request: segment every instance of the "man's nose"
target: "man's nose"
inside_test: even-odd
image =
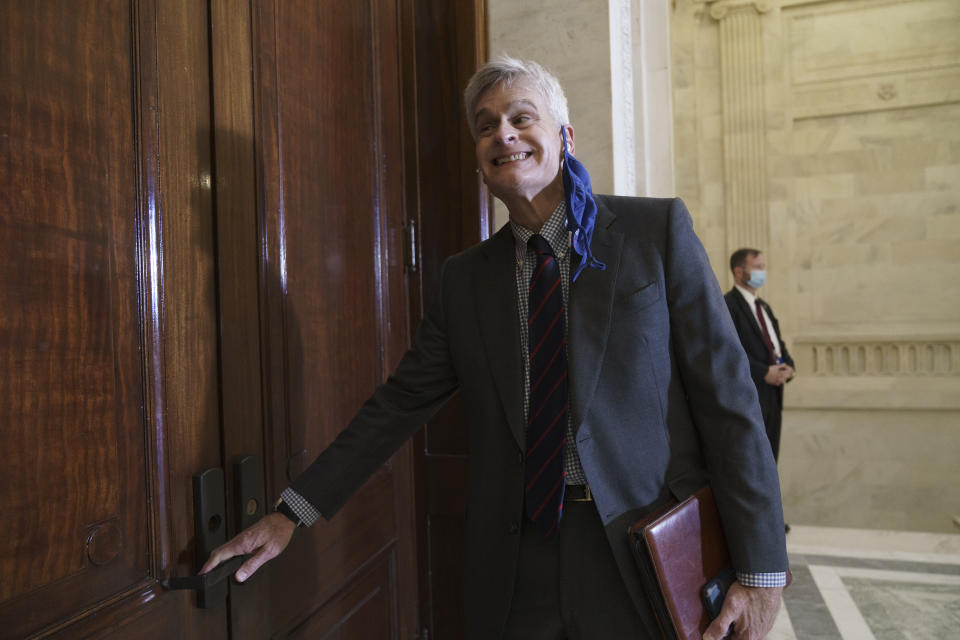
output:
[[[517,132],[515,128],[508,123],[503,123],[498,128],[496,137],[498,142],[505,143],[511,143],[517,141]]]

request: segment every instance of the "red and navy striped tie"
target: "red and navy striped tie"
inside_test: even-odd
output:
[[[552,250],[543,236],[536,234],[527,242],[536,254],[536,267],[529,286],[528,327],[529,371],[530,388],[524,471],[525,477],[525,502],[527,516],[538,525],[545,538],[552,538],[557,532],[557,526],[561,516],[565,483],[563,464],[563,451],[566,439],[568,404],[566,338],[560,270]]]

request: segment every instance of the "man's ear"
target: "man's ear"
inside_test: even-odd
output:
[[[564,127],[566,134],[567,146],[567,150],[571,155],[575,155],[574,130],[571,124]]]

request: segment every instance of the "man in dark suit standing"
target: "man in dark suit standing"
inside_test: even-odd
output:
[[[476,162],[491,192],[508,206],[510,222],[489,239],[445,261],[438,292],[397,369],[374,393],[346,428],[281,497],[275,512],[212,553],[204,572],[236,554],[255,553],[235,574],[242,581],[285,548],[295,528],[329,517],[458,389],[469,425],[469,466],[466,523],[465,611],[468,637],[535,640],[659,638],[655,615],[644,597],[625,532],[632,522],[672,499],[685,498],[709,481],[714,491],[738,577],[705,639],[718,640],[732,624],[737,640],[759,640],[773,627],[787,570],[778,477],[766,439],[746,360],[688,212],[680,200],[594,196],[585,170],[574,157],[574,133],[558,79],[535,63],[502,57],[478,69],[464,93],[468,124],[476,142]]]
[[[724,297],[740,339],[749,361],[751,375],[757,390],[765,428],[775,459],[778,459],[781,429],[784,384],[795,376],[794,363],[781,337],[779,324],[769,305],[757,296],[757,289],[766,282],[766,260],[764,255],[756,249],[742,248],[731,254],[730,267],[734,277],[735,285]]]

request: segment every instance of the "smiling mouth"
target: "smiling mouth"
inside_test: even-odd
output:
[[[525,159],[533,154],[531,152],[520,152],[506,156],[500,157],[493,160],[493,164],[496,166],[500,166],[506,164]]]

